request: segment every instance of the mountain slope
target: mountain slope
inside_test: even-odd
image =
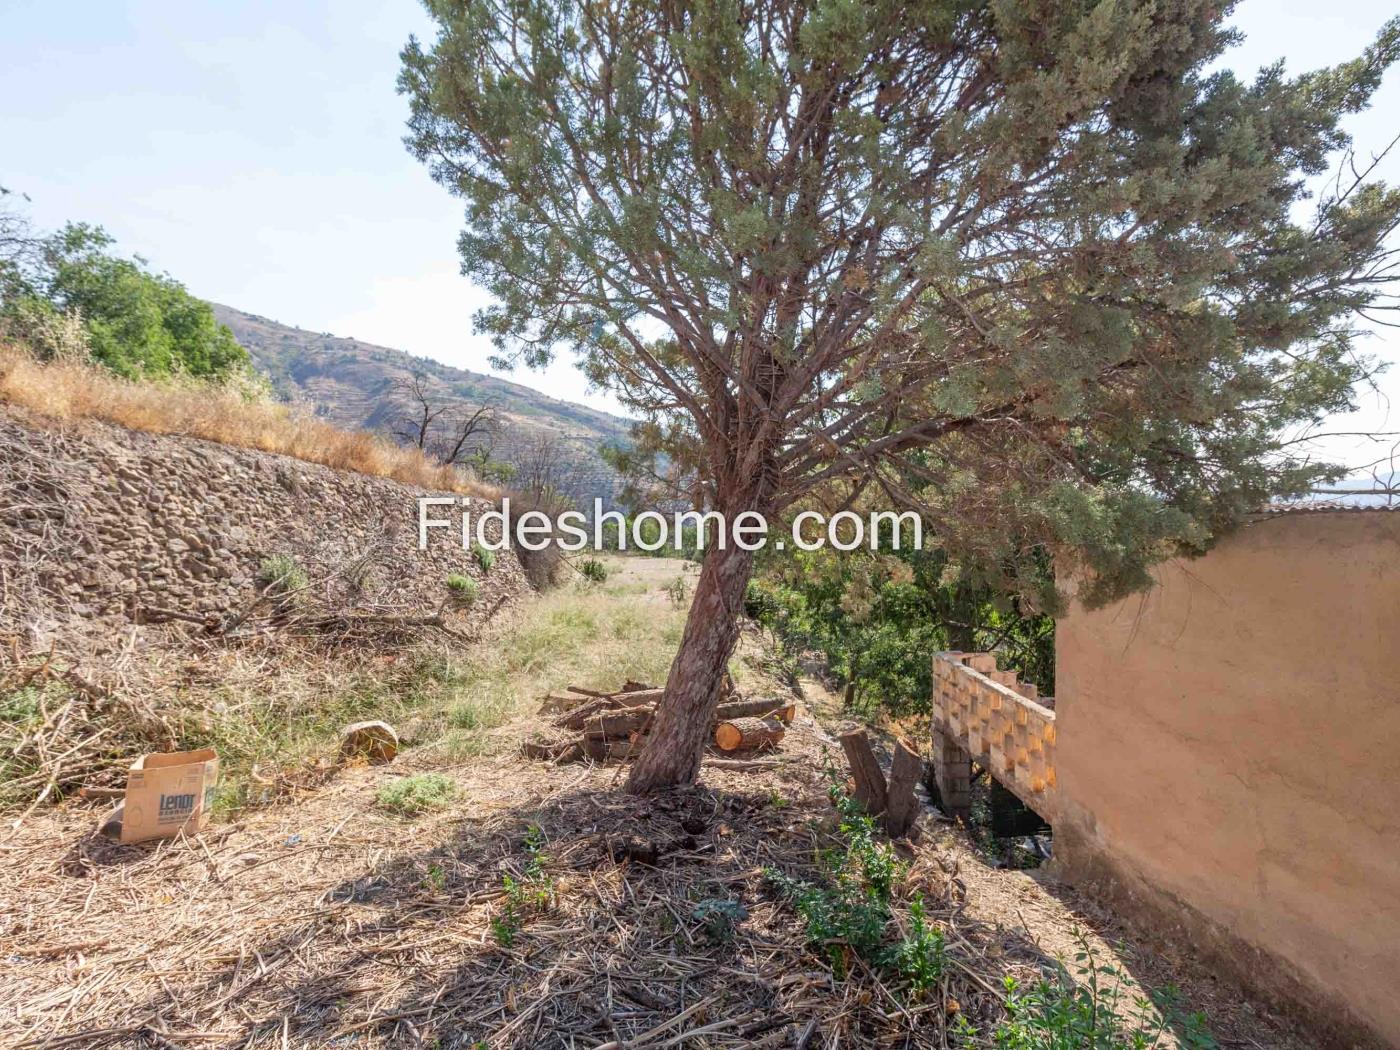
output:
[[[601,445],[625,443],[630,425],[626,419],[573,403],[552,398],[526,386],[366,342],[293,327],[216,303],[212,306],[219,322],[228,326],[281,396],[310,403],[319,414],[340,426],[389,431],[404,408],[396,396],[398,383],[418,373],[432,396],[466,401],[474,406],[490,401],[502,416],[504,425],[493,445],[493,457],[510,462],[526,455],[544,439],[554,438],[562,458],[561,488],[587,505],[595,495],[610,506],[619,484],[598,453]]]

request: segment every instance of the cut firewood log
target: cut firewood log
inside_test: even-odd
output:
[[[655,691],[658,687],[628,679],[618,692],[624,693],[633,693],[647,691]]]
[[[606,711],[600,712],[589,718],[585,723],[578,727],[586,737],[597,739],[620,738],[648,729],[654,716],[655,707],[649,706],[631,707],[616,711]]]
[[[888,798],[886,780],[864,729],[857,729],[840,735],[839,740],[850,764],[855,782],[853,797],[870,816],[877,816],[885,811]]]
[[[752,717],[761,718],[774,717],[785,724],[790,724],[795,715],[796,707],[794,702],[768,698],[750,700],[734,701],[720,704],[716,710],[716,721],[728,721],[738,718]]]
[[[646,742],[645,738],[613,740],[588,737],[582,741],[582,750],[587,757],[597,762],[616,761],[635,757],[640,754]]]
[[[574,685],[567,685],[565,691],[587,697],[598,698],[604,698],[610,696],[608,693]]]
[[[630,706],[625,700],[606,696],[587,700],[582,704],[557,718],[554,723],[558,727],[571,730],[579,730],[599,713],[624,709]]]
[[[915,750],[903,740],[896,740],[894,747],[892,766],[888,784],[887,803],[884,821],[887,834],[892,838],[904,838],[918,815],[918,802],[914,792],[915,785],[922,776],[924,762]]]
[[[776,719],[762,719],[750,717],[742,717],[718,722],[714,735],[715,744],[723,751],[752,750],[776,746],[782,739],[785,732],[783,724]]]
[[[542,701],[539,713],[543,715],[561,715],[577,708],[586,703],[592,699],[581,695],[569,695],[547,694]]]
[[[571,740],[548,741],[544,740],[526,740],[521,743],[521,750],[524,757],[539,760],[556,761],[571,749],[577,746],[577,741]]]

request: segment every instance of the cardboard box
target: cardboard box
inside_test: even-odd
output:
[[[122,804],[120,841],[126,843],[173,837],[180,833],[194,834],[203,828],[212,804],[212,794],[217,780],[218,760],[214,749],[178,753],[150,753],[136,760],[130,768],[124,800]]]

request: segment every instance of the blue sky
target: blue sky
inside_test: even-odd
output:
[[[459,275],[455,246],[461,208],[401,146],[406,104],[394,91],[399,49],[411,33],[430,37],[431,24],[415,0],[246,0],[215,2],[152,0],[0,0],[0,184],[30,194],[34,219],[48,227],[73,218],[105,225],[124,251],[141,254],[185,283],[196,294],[287,323],[394,346],[487,372],[487,343],[471,334],[470,317],[483,295]],[[1248,36],[1227,64],[1249,71],[1282,56],[1294,72],[1353,58],[1397,8],[1375,0],[1244,0],[1232,19]],[[1351,123],[1360,149],[1378,149],[1400,130],[1400,71],[1392,70],[1373,109]],[[563,398],[616,409],[566,361],[543,373],[518,372],[511,377]],[[1400,429],[1399,364],[1384,384],[1396,409],[1367,394],[1356,418],[1334,421],[1340,429]],[[1371,342],[1372,351],[1400,363],[1400,339],[1393,335]],[[1344,444],[1336,450],[1358,464],[1372,455]],[[1400,157],[1391,157],[1384,170],[1390,181],[1400,181]]]

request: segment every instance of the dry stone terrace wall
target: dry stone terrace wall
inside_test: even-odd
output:
[[[259,566],[272,555],[291,555],[306,572],[318,597],[405,612],[430,612],[444,598],[446,576],[456,572],[481,580],[480,598],[458,627],[529,588],[513,551],[500,551],[490,571],[484,573],[456,537],[437,529],[426,552],[417,551],[417,497],[428,492],[390,480],[337,470],[287,457],[176,436],[154,435],[89,421],[66,425],[0,405],[0,631],[27,648],[42,648],[67,636],[85,636],[95,644],[120,636],[112,628],[144,618],[140,610],[158,608],[199,615],[239,608],[255,596]],[[489,508],[485,501],[472,500],[474,515]],[[347,566],[358,563],[362,571],[346,574]]]

